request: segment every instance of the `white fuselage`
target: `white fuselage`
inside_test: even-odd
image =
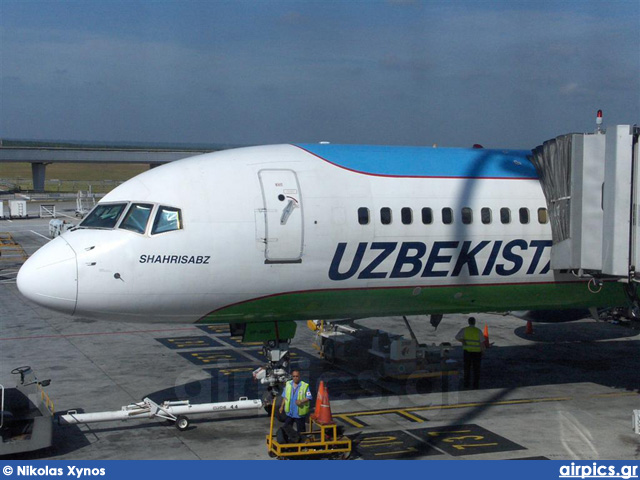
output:
[[[19,272],[18,285],[23,294],[40,304],[75,315],[148,321],[197,321],[214,312],[215,321],[244,321],[278,319],[275,309],[276,296],[288,304],[288,318],[353,317],[367,315],[376,303],[361,300],[397,289],[414,298],[426,290],[455,287],[450,301],[444,298],[430,310],[432,299],[420,305],[408,301],[407,308],[390,306],[386,314],[474,311],[469,302],[456,307],[456,299],[464,302],[469,288],[553,284],[572,280],[549,270],[551,231],[546,219],[545,200],[537,178],[470,175],[462,177],[395,175],[361,172],[326,160],[296,145],[278,145],[223,151],[182,160],[150,170],[117,187],[97,205],[125,203],[124,211],[135,203],[152,209],[143,233],[120,228],[124,213],[114,228],[77,228],[58,237],[33,255]],[[180,228],[153,234],[153,220],[162,206],[180,210]],[[483,293],[473,299],[479,310],[509,310],[509,297],[494,301]],[[451,209],[453,223],[443,223],[443,209]],[[504,209],[509,209],[510,221],[503,224]],[[528,221],[520,216],[521,209],[528,211]],[[358,217],[366,208],[368,219]],[[514,307],[528,307],[519,300]]]

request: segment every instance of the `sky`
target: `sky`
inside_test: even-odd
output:
[[[495,0],[349,0],[293,1],[271,0],[236,1],[160,0],[0,0],[0,138],[149,143],[233,144],[238,145],[329,141],[333,143],[467,147],[477,142],[489,148],[530,148],[563,133],[594,131],[596,110],[603,109],[606,124],[640,124],[640,0]]]

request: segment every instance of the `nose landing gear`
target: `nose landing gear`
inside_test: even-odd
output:
[[[290,343],[290,339],[286,340],[268,340],[263,343],[263,353],[267,360],[267,364],[263,367],[256,369],[253,373],[254,379],[264,385],[267,385],[267,390],[263,397],[263,403],[265,408],[269,413],[271,404],[281,395],[284,385],[291,377],[289,372],[290,362],[289,347]]]

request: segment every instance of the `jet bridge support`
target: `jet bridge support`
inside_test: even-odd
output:
[[[626,282],[631,285],[640,282],[640,213],[639,207],[640,183],[640,168],[638,146],[639,126],[617,125],[607,129],[606,133],[599,129],[593,134],[568,134],[550,140],[533,150],[532,161],[537,169],[548,206],[552,230],[551,268],[557,271],[569,271],[582,278],[591,278],[597,283],[606,279]],[[628,288],[631,298],[636,302],[635,288]]]

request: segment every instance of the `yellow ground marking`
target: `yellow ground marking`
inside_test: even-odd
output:
[[[425,422],[425,420],[411,414],[411,412],[429,411],[449,409],[455,409],[470,408],[492,406],[503,406],[538,403],[559,402],[572,400],[574,397],[549,397],[545,398],[521,399],[492,402],[474,402],[445,405],[434,405],[410,407],[404,408],[351,412],[336,414],[332,416],[342,420],[357,428],[364,428],[365,425],[357,421],[354,417],[381,415],[390,414],[397,414],[421,423]]]
[[[556,402],[563,402],[573,400],[575,397],[567,396],[562,397],[553,397],[522,399],[509,400],[493,402],[474,402],[445,405],[434,405],[410,407],[405,408],[350,412],[337,414],[333,414],[333,416],[357,428],[363,428],[366,426],[355,418],[359,417],[390,414],[397,414],[415,422],[424,423],[424,419],[411,414],[413,412],[453,409],[472,408],[490,406],[505,406],[526,404]],[[589,395],[588,398],[610,398],[632,396],[637,396],[638,392],[614,392]]]
[[[352,419],[349,414],[333,414],[332,416],[341,420],[355,427],[356,428],[363,428],[366,426],[365,425]]]
[[[422,418],[412,414],[404,410],[398,410],[397,413],[402,416],[408,419],[418,423],[424,423],[425,419]]]

